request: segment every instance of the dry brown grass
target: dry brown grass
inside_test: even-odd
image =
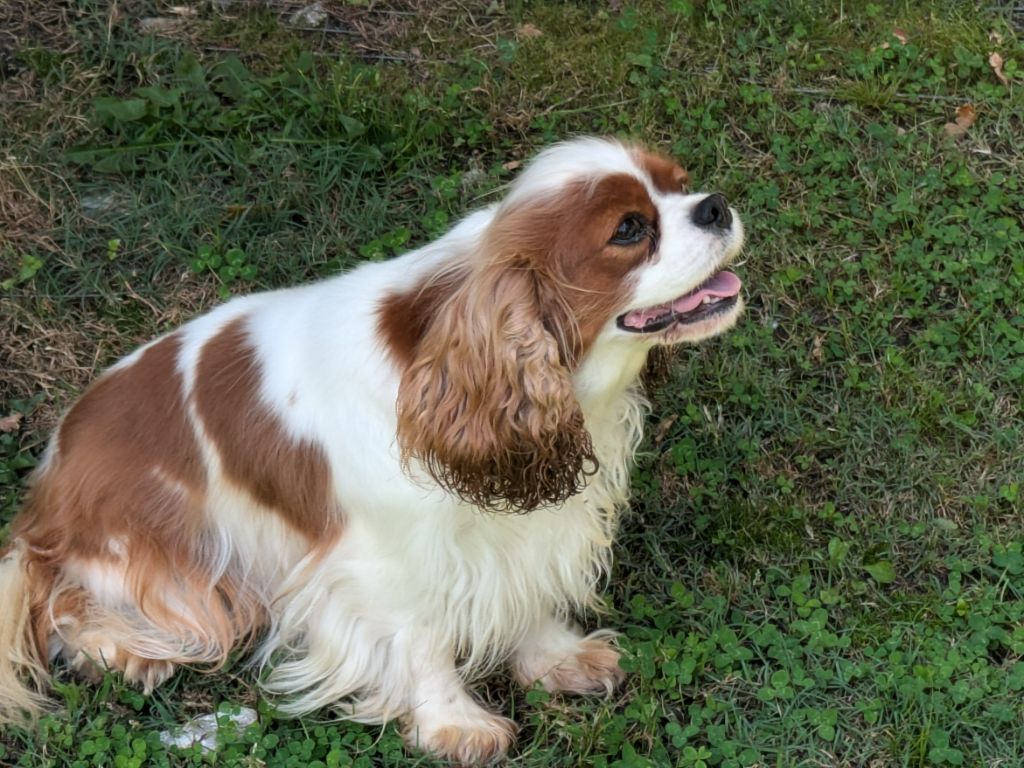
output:
[[[217,303],[216,285],[210,280],[186,273],[165,278],[153,290],[160,299],[145,298],[127,284],[122,295],[111,297],[109,301],[117,304],[116,320],[111,318],[107,301],[96,301],[76,306],[56,305],[53,300],[40,296],[0,297],[0,397],[0,417],[6,415],[12,401],[43,395],[42,401],[22,424],[22,430],[49,431],[55,425],[62,411],[101,371],[119,357],[163,332],[170,330]],[[135,319],[130,332],[125,332],[125,317]]]
[[[40,298],[33,304],[0,297],[0,367],[4,372],[0,385],[0,402],[5,413],[13,400],[26,400],[40,394],[45,395],[39,406],[22,424],[22,429],[49,430],[56,423],[58,415],[73,394],[81,390],[123,342],[114,324],[103,321],[90,312],[64,309],[55,313],[48,300]]]
[[[499,34],[511,37],[513,33],[504,14],[489,12],[486,4],[459,0],[371,0],[363,5],[339,0],[322,0],[314,5],[325,17],[314,26],[308,26],[296,15],[314,4],[313,0],[243,0],[239,2],[222,1],[216,4],[222,17],[228,18],[259,8],[266,8],[276,14],[282,27],[294,29],[303,35],[306,45],[325,53],[339,51],[357,55],[369,61],[390,60],[404,61],[414,66],[447,59],[454,46],[450,37],[457,26],[461,46],[466,38],[477,39],[481,47],[491,47]]]
[[[31,47],[44,47],[51,51],[65,53],[73,49],[75,44],[68,22],[69,16],[74,14],[71,3],[34,0],[3,0],[0,4],[0,59],[8,52]]]
[[[23,251],[52,253],[57,251],[58,247],[52,235],[57,217],[56,206],[52,187],[57,182],[38,166],[33,166],[9,154],[0,158],[0,259],[6,253],[10,258],[14,253]],[[17,270],[18,263],[0,264],[0,276],[7,277],[6,273]]]

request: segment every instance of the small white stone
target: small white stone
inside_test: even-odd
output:
[[[289,21],[293,26],[312,27],[317,27],[323,24],[326,20],[328,15],[321,2],[316,2],[297,11],[290,17]]]
[[[177,747],[181,749],[187,749],[199,743],[204,752],[213,752],[217,747],[217,735],[219,727],[218,718],[230,720],[238,730],[242,730],[257,720],[257,714],[255,710],[243,706],[237,713],[219,715],[212,713],[194,718],[177,730],[160,732],[159,737],[162,744]]]

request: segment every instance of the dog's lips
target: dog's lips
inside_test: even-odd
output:
[[[621,315],[617,320],[617,325],[623,330],[640,333],[650,333],[662,330],[673,324],[692,322],[733,305],[742,285],[741,281],[734,273],[727,271],[720,271],[706,280],[695,289],[670,302],[652,307],[634,310]]]

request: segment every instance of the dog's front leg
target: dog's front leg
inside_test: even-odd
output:
[[[447,652],[426,652],[421,650],[412,654],[410,689],[409,695],[410,707],[402,719],[404,738],[410,746],[428,751],[443,758],[467,765],[474,765],[490,761],[503,755],[513,742],[517,727],[513,721],[490,712],[476,702],[455,669],[454,654]]]
[[[585,636],[555,617],[545,616],[537,621],[515,653],[512,662],[513,672],[518,682],[528,686],[539,681],[547,691],[577,694],[610,694],[624,680],[625,674],[618,664],[620,654],[613,644],[615,633],[608,630],[599,630]]]

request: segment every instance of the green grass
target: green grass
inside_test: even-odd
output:
[[[511,3],[469,14],[453,3],[417,17],[338,3],[333,24],[346,33],[291,30],[272,9],[201,10],[163,38],[140,34],[138,18],[162,15],[155,3],[121,2],[117,13],[88,0],[23,35],[4,66],[0,217],[0,352],[6,356],[0,415],[25,414],[20,430],[0,434],[0,521],[7,522],[54,415],[93,372],[138,343],[227,295],[310,279],[423,244],[514,177],[503,166],[558,138],[589,131],[638,137],[680,158],[700,188],[722,190],[741,211],[750,234],[743,274],[750,310],[735,332],[698,349],[680,351],[660,387],[609,587],[610,624],[623,628],[629,683],[612,701],[570,700],[520,690],[495,677],[480,689],[488,701],[524,725],[512,763],[527,766],[1024,766],[1024,315],[1024,49],[1012,13],[994,4],[675,0],[666,5]],[[241,668],[220,675],[185,672],[147,700],[111,677],[97,688],[59,674],[56,695],[66,708],[34,733],[12,730],[0,736],[0,762],[22,765],[431,765],[404,753],[396,732],[333,722],[328,711],[303,721],[278,719]],[[208,758],[163,747],[157,733],[198,715],[239,705],[258,707],[260,720]],[[941,128],[968,101],[978,116],[963,138],[946,139]],[[1001,52],[1010,87],[999,83],[987,61],[991,51]]]

